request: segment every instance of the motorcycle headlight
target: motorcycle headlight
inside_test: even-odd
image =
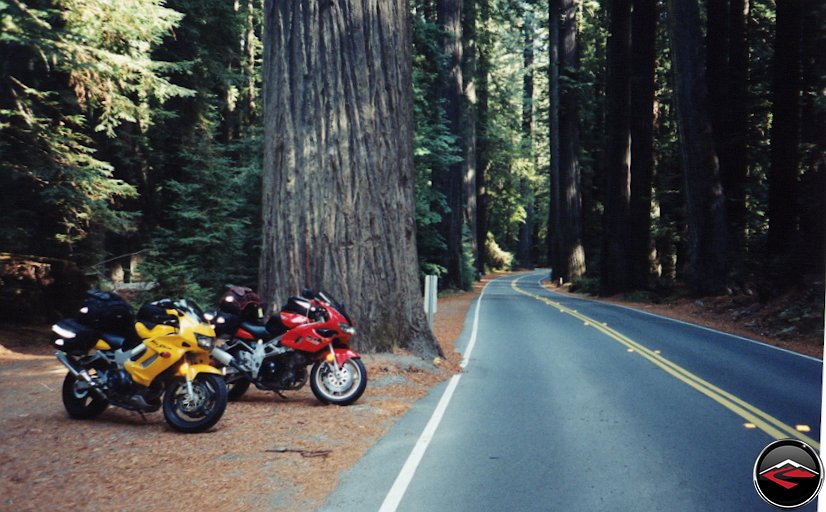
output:
[[[208,350],[212,350],[214,343],[214,338],[209,336],[198,334],[194,334],[199,347]]]
[[[345,323],[340,323],[339,325],[339,329],[344,333],[351,335],[351,336],[355,334],[356,332],[355,328]]]

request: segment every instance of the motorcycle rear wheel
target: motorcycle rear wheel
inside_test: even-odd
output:
[[[62,398],[65,409],[72,418],[81,419],[91,419],[101,414],[108,406],[108,401],[100,396],[93,390],[83,386],[83,383],[69,371],[64,380],[62,390]]]
[[[248,389],[250,385],[250,381],[245,378],[241,377],[236,380],[227,383],[228,395],[228,401],[235,401],[239,400]]]
[[[172,381],[165,391],[163,401],[163,413],[168,424],[177,431],[188,433],[197,433],[208,429],[217,423],[225,411],[228,402],[227,387],[222,377],[216,375],[203,373],[197,375],[192,382],[193,396],[188,396],[186,381],[184,378],[177,378]]]
[[[360,358],[351,358],[340,365],[337,373],[334,366],[325,361],[316,362],[312,368],[310,378],[311,389],[318,400],[323,403],[343,406],[350,405],[360,398],[366,388],[367,382],[367,372]]]

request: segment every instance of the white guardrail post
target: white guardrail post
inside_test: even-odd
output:
[[[428,321],[428,326],[432,331],[433,317],[437,310],[438,277],[434,275],[425,276],[424,299],[424,308]]]

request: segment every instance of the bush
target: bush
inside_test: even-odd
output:
[[[463,233],[461,269],[462,273],[461,278],[461,285],[462,289],[467,290],[471,289],[476,278],[476,274],[475,261],[473,255],[471,236],[470,232],[466,224],[463,224]]]
[[[570,292],[586,293],[595,295],[599,293],[600,289],[600,281],[599,277],[583,276],[573,280],[570,287]]]
[[[486,266],[492,270],[511,270],[514,260],[514,256],[512,253],[505,251],[498,245],[493,236],[492,233],[488,232],[486,242],[485,241],[486,249],[487,261],[485,262]]]

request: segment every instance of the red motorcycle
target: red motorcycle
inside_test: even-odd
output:
[[[227,285],[227,289],[220,299],[213,320],[217,336],[226,340],[222,348],[232,356],[232,361],[222,361],[227,367],[225,376],[230,400],[239,399],[253,383],[258,389],[276,391],[301,389],[309,378],[312,392],[320,402],[341,405],[353,404],[363,393],[367,384],[367,373],[359,355],[349,347],[350,339],[356,332],[343,306],[323,291],[304,290],[301,297],[290,297],[279,312],[263,324],[260,297],[248,288]]]

